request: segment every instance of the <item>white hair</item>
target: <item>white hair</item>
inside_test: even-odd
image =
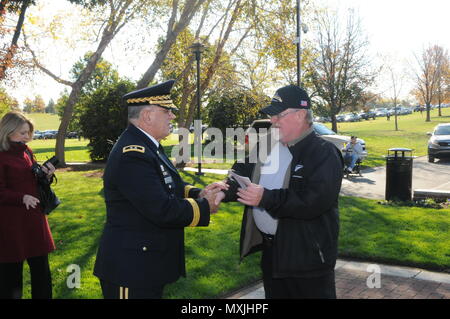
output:
[[[308,109],[306,110],[307,112],[306,117],[307,123],[311,126],[313,123],[313,113],[312,109]]]

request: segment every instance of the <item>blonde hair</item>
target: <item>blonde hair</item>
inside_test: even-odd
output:
[[[9,150],[10,146],[9,136],[24,124],[27,123],[30,129],[29,133],[31,138],[33,136],[34,126],[30,119],[26,118],[22,113],[14,111],[8,113],[0,120],[0,151],[5,151]]]

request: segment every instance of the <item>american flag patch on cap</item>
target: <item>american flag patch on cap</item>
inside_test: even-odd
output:
[[[308,105],[307,101],[303,100],[302,101],[301,99],[300,104],[302,107],[307,107]]]

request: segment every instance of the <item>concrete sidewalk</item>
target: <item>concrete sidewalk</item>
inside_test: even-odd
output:
[[[450,161],[446,161],[440,160],[435,163],[428,163],[426,155],[413,159],[412,184],[412,190],[417,189],[428,189],[450,191]],[[352,196],[374,199],[385,199],[386,179],[386,166],[370,168],[362,170],[362,176],[352,176],[349,178],[344,178],[342,182],[341,195]]]
[[[336,290],[338,299],[450,299],[450,274],[433,272],[415,268],[403,267],[351,261],[338,259],[335,270],[336,278]],[[225,297],[227,299],[265,299],[264,290],[262,282],[257,283],[242,289]],[[380,274],[377,281],[377,274]]]

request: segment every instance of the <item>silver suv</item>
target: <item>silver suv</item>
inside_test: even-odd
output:
[[[438,124],[434,129],[433,133],[428,132],[427,135],[431,136],[428,142],[428,161],[433,164],[435,158],[439,158],[450,157],[450,123],[444,123],[442,124]]]

